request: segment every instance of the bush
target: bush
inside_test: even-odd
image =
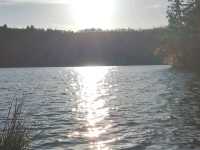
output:
[[[8,110],[8,114],[5,120],[5,124],[3,128],[0,133],[0,150],[26,150],[30,149],[30,128],[26,127],[28,125],[26,125],[22,110],[23,106],[23,101],[19,101],[16,99],[17,100],[13,100]]]

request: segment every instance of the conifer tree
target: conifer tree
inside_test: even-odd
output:
[[[200,39],[200,0],[169,0],[169,4],[168,11],[167,10],[169,24],[167,29],[167,33],[165,34],[164,43],[162,47],[165,51],[164,50],[165,54],[169,59],[173,65],[177,66],[181,66],[185,68],[192,69],[197,69],[200,64],[199,57],[200,59],[200,43],[199,45]]]

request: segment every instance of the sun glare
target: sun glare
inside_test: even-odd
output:
[[[80,29],[87,28],[94,28],[92,27],[99,28],[97,27],[106,28],[110,28],[112,24],[112,18],[114,11],[114,0],[74,0],[71,4],[71,15],[77,28],[82,28]]]

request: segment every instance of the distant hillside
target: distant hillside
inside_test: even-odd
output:
[[[32,26],[25,29],[11,29],[6,26],[2,26],[0,29],[0,67],[20,67],[43,66],[68,66],[91,65],[146,65],[161,64],[161,59],[153,55],[153,51],[158,47],[159,43],[159,36],[163,29],[142,30],[140,31],[130,30],[126,30],[104,31],[94,29],[77,32],[54,30],[50,30],[36,29]]]

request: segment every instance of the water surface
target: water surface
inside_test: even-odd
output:
[[[33,137],[32,148],[35,150],[100,150],[130,150],[200,150],[200,79],[195,75],[190,73],[177,71],[170,69],[170,66],[131,66],[127,67],[86,67],[64,68],[40,68],[0,69],[0,116],[3,117],[6,113],[9,102],[15,97],[22,97],[25,102],[25,112],[29,121],[33,123]]]

